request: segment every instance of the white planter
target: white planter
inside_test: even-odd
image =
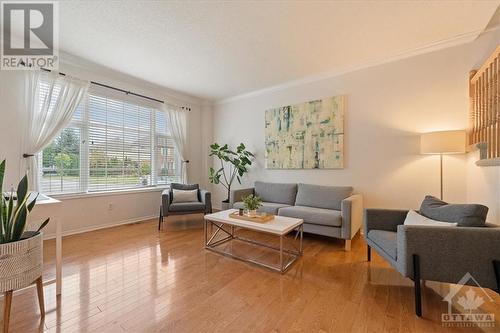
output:
[[[221,210],[227,210],[232,208],[230,203],[228,202],[221,202]]]
[[[0,292],[20,289],[29,286],[38,278],[42,275],[43,265],[43,233],[38,233],[29,238],[10,243],[0,244]]]

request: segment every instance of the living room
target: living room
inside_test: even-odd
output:
[[[362,1],[262,2],[49,1],[47,7],[2,1],[2,58],[0,74],[0,162],[5,159],[1,210],[0,274],[4,332],[66,331],[107,332],[317,331],[496,332],[500,326],[500,118],[499,99],[500,1]],[[36,37],[37,43],[49,44],[50,55],[29,46]],[[50,23],[50,43],[41,29]],[[35,11],[34,16],[19,16],[19,11]]]

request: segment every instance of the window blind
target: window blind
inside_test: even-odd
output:
[[[152,118],[153,110],[126,102],[95,95],[89,95],[89,163],[89,191],[109,190],[153,185],[152,176],[152,139],[151,135],[152,129]]]
[[[89,93],[84,102],[78,108],[69,127],[63,130],[59,137],[43,151],[42,191],[49,194],[60,193],[91,192],[136,188],[160,185],[180,180],[180,161],[175,150],[164,112],[149,106],[136,103],[125,98],[121,100],[116,95],[108,96],[98,93]],[[55,146],[71,155],[71,163],[53,153]]]

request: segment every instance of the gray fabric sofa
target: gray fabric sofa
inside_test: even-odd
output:
[[[158,229],[160,229],[165,216],[172,215],[180,215],[201,213],[208,214],[212,212],[211,197],[211,193],[208,191],[199,189],[199,184],[187,184],[171,183],[169,187],[162,192],[162,201],[160,209]],[[172,189],[187,190],[198,190],[198,202],[172,203],[173,198],[172,193]]]
[[[490,224],[480,227],[446,227],[403,225],[409,210],[366,209],[364,216],[364,235],[368,246],[367,251],[368,262],[371,260],[371,247],[384,258],[399,272],[404,276],[413,279],[415,288],[415,307],[417,316],[422,316],[421,303],[420,280],[426,280],[453,283],[457,283],[464,277],[466,273],[470,273],[483,288],[489,288],[500,293],[500,227]],[[468,280],[464,283],[474,285],[473,281]]]
[[[343,239],[346,241],[345,246],[346,251],[350,251],[351,241],[355,234],[360,230],[362,222],[362,211],[363,207],[362,196],[358,194],[352,194],[352,187],[326,186],[297,183],[273,183],[256,181],[253,188],[238,189],[231,192],[230,199],[231,206],[236,209],[243,208],[242,198],[250,194],[258,195],[263,201],[263,205],[259,211],[282,216],[304,219],[304,232],[316,234]]]

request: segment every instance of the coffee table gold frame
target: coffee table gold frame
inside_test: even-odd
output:
[[[303,224],[300,224],[299,226],[285,234],[281,235],[239,226],[236,227],[233,225],[206,219],[204,221],[204,239],[205,249],[209,250],[216,253],[243,261],[252,263],[261,266],[283,273],[303,254]],[[230,252],[218,249],[217,246],[234,240],[241,241],[271,249],[279,252],[279,264],[278,266],[265,263],[256,259],[247,258],[236,255]],[[279,237],[279,247],[277,247],[261,242],[243,237],[237,236],[235,232],[237,228],[243,229],[274,235]],[[298,247],[293,250],[287,249],[284,248],[284,238],[289,234],[295,232],[294,240],[298,240]],[[215,240],[220,231],[227,236],[221,239]],[[285,254],[286,254],[291,258],[285,261]]]

